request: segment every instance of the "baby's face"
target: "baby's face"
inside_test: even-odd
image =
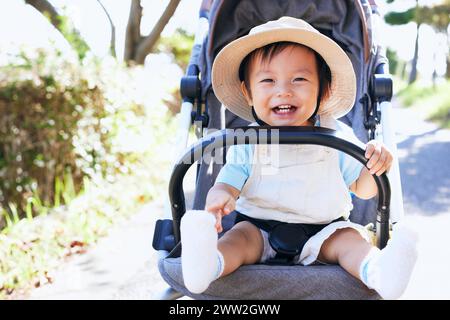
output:
[[[262,62],[260,55],[249,64],[249,82],[250,92],[248,92],[243,84],[242,89],[249,105],[253,105],[259,118],[268,124],[274,126],[309,126],[314,125],[308,121],[315,111],[319,87],[319,80],[317,70],[315,54],[306,48],[295,46],[289,46],[269,60]]]

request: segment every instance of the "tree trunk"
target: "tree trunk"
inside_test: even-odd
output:
[[[140,4],[140,0],[132,0],[126,34],[125,49],[124,60],[128,63],[133,62],[137,64],[144,64],[146,56],[151,52],[161,33],[173,15],[181,0],[170,0],[170,1],[165,10],[148,36],[142,37],[140,33],[140,25],[142,14],[142,7]]]
[[[450,57],[448,56],[447,55],[446,64],[446,72],[445,77],[446,79],[450,79]]]
[[[446,70],[445,77],[448,81],[450,78],[450,55],[447,54],[446,59]],[[447,34],[447,40],[448,48],[450,48],[450,35],[447,31],[446,36]]]
[[[131,4],[129,17],[126,30],[125,44],[124,53],[124,61],[129,62],[134,60],[136,48],[140,40],[140,26],[142,15],[142,7],[139,0],[132,0]]]
[[[413,58],[411,62],[411,70],[410,72],[408,84],[411,84],[416,81],[417,77],[417,65],[418,59],[419,39],[419,35],[420,23],[417,23],[417,28],[415,44],[414,54]]]
[[[63,28],[62,20],[62,16],[58,13],[54,7],[49,1],[45,0],[25,0],[25,3],[32,6],[48,19],[51,24],[56,28],[69,43],[72,47],[78,54],[80,58],[84,57],[85,53],[90,50],[89,46],[76,29],[72,27],[70,28]]]
[[[56,10],[51,3],[50,3],[46,0],[25,0],[25,3],[30,5],[32,6],[42,14],[48,18],[51,23],[56,29],[60,30],[59,27],[60,21],[58,12]]]

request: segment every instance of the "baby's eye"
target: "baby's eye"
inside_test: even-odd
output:
[[[273,79],[267,78],[266,79],[262,79],[260,82],[270,83],[273,82]]]
[[[293,80],[295,81],[306,81],[307,79],[302,77],[298,77]]]

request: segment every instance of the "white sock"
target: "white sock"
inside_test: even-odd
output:
[[[377,291],[383,299],[398,299],[403,293],[407,286],[417,258],[417,243],[418,237],[416,233],[407,228],[399,227],[393,231],[392,238],[384,249],[373,248],[362,262],[360,268],[360,278],[368,287]]]
[[[188,210],[182,218],[180,229],[181,235],[182,255],[181,253],[183,280],[186,288],[193,293],[202,293],[209,287],[210,283],[217,279],[222,274],[224,267],[224,260],[223,256],[217,248],[218,235],[215,227],[216,219],[212,214],[202,210]]]

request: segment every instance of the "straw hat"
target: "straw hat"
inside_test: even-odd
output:
[[[256,49],[272,43],[284,41],[298,43],[309,47],[319,53],[328,65],[331,71],[331,92],[327,99],[322,101],[318,111],[318,115],[326,115],[338,118],[344,115],[353,107],[356,93],[356,78],[351,61],[341,47],[332,40],[318,31],[305,21],[300,19],[289,17],[284,17],[252,28],[249,34],[230,43],[221,50],[215,59],[212,70],[212,84],[216,97],[231,111],[240,117],[251,122],[255,121],[250,108],[240,89],[239,68],[244,58],[251,52]]]

